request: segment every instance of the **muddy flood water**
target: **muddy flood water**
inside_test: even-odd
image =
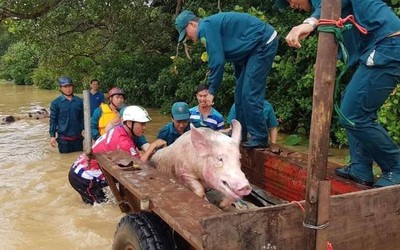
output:
[[[56,148],[52,148],[49,143],[48,118],[39,120],[22,119],[13,123],[0,126],[0,249],[97,249],[111,249],[113,236],[118,222],[123,215],[116,204],[111,203],[91,206],[83,204],[82,200],[69,184],[67,176],[70,167],[80,153],[60,154]],[[18,86],[0,83],[0,92],[2,96],[0,100],[0,116],[9,115],[21,115],[37,107],[49,107],[51,101],[60,94],[56,91],[39,90],[29,86]],[[158,129],[171,118],[159,114],[157,110],[148,109],[153,121],[148,123],[146,134],[149,141],[154,140]]]

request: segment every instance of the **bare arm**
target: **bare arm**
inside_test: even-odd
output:
[[[161,148],[167,146],[166,141],[165,141],[161,139],[158,139],[156,140],[150,144],[144,153],[141,157],[140,159],[145,162],[147,162],[150,158],[153,153],[156,149]]]
[[[272,127],[269,131],[269,136],[271,143],[276,144],[277,140],[278,131],[277,127]]]
[[[310,33],[314,30],[313,26],[307,23],[303,23],[292,28],[288,35],[286,37],[286,41],[287,43],[290,47],[299,48],[301,47],[300,41],[304,39],[309,36]],[[312,17],[313,18],[309,18],[317,25],[318,25],[318,21],[317,19]]]

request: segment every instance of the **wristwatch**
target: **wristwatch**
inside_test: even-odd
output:
[[[312,26],[314,30],[317,26],[317,25],[315,21],[314,22],[313,18],[308,18],[304,20],[303,23],[304,24],[308,24]]]

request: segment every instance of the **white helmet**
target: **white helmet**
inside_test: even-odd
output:
[[[148,114],[148,113],[144,108],[140,106],[133,105],[125,108],[122,115],[122,120],[125,121],[143,122],[147,122],[151,121],[151,119]]]

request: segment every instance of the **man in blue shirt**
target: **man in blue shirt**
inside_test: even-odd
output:
[[[248,131],[251,136],[250,140],[242,144],[246,148],[268,147],[268,138],[265,121],[260,115],[263,111],[263,102],[265,97],[266,81],[267,76],[272,66],[272,63],[278,47],[278,43],[277,34],[273,27],[254,16],[246,13],[224,12],[220,13],[200,19],[193,14],[193,12],[185,10],[177,18],[174,25],[179,33],[179,42],[186,38],[195,42],[199,40],[206,48],[210,73],[208,77],[209,91],[207,102],[212,106],[214,97],[222,81],[225,62],[230,62],[234,64],[236,83],[235,94],[235,98],[237,117],[242,126],[242,141],[246,141]]]
[[[388,5],[381,0],[364,0],[360,1],[350,0],[342,0],[342,17],[353,14],[356,22],[367,30],[367,34],[361,34],[354,27],[349,31],[344,32],[344,44],[349,53],[348,64],[358,66],[345,90],[340,109],[343,115],[339,121],[346,128],[350,150],[351,164],[335,170],[336,174],[361,184],[379,187],[400,184],[400,148],[390,137],[387,132],[378,122],[378,111],[400,80],[400,20]],[[276,0],[275,5],[281,8],[289,6],[295,8],[313,12],[303,23],[292,28],[286,39],[289,46],[296,48],[301,48],[300,40],[305,38],[317,27],[321,11],[321,0]],[[382,170],[382,176],[374,182],[372,167],[374,160]]]
[[[58,143],[58,148],[60,153],[66,153],[78,151],[83,151],[83,139],[82,132],[84,128],[83,101],[81,98],[73,94],[73,83],[71,78],[67,76],[63,76],[58,79],[58,84],[62,95],[51,102],[50,111],[50,120],[49,131],[51,139],[50,142],[51,146],[55,148]]]
[[[210,128],[214,130],[222,130],[224,127],[224,119],[222,115],[208,103],[207,103],[206,99],[209,94],[208,86],[202,84],[197,87],[196,92],[196,97],[199,103],[197,106],[190,108],[189,113],[190,111],[190,122],[196,127],[206,127]]]
[[[90,114],[93,115],[94,110],[100,106],[100,104],[104,102],[104,93],[100,91],[99,90],[99,81],[96,79],[92,79],[90,83]]]
[[[162,128],[158,131],[157,139],[161,139],[166,141],[167,145],[170,145],[184,133],[190,129],[189,122],[189,116],[190,116],[188,103],[183,102],[177,102],[173,104],[171,111],[172,115],[172,121],[167,124]]]
[[[268,135],[269,135],[269,139],[272,144],[276,144],[277,140],[278,132],[278,128],[277,128],[279,124],[272,106],[267,100],[264,100],[263,118],[266,120]],[[235,104],[233,104],[229,112],[227,119],[228,124],[231,124],[231,120],[236,119],[236,111]],[[231,130],[233,128],[228,128],[227,132]]]

